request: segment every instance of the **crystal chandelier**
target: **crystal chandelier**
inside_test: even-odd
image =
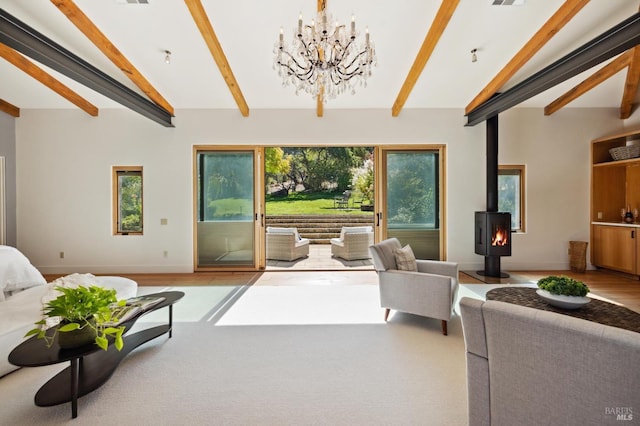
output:
[[[357,84],[366,88],[367,79],[371,76],[371,68],[377,64],[374,46],[370,39],[368,29],[365,30],[364,41],[357,42],[356,22],[353,16],[349,28],[334,21],[324,9],[317,13],[317,20],[312,20],[310,25],[303,25],[302,14],[298,19],[298,24],[291,45],[285,41],[282,27],[280,31],[279,39],[274,48],[274,67],[282,79],[283,87],[294,86],[297,95],[302,91],[316,97],[322,94],[323,100],[333,99],[339,94],[349,90],[354,95]]]

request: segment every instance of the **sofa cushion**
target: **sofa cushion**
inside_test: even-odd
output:
[[[416,259],[414,254],[409,244],[408,243],[405,247],[401,248],[396,248],[393,252],[398,270],[401,270],[417,272],[418,270]]]
[[[46,280],[42,275],[30,262],[27,257],[14,247],[6,246],[0,246],[0,301],[5,299],[5,292],[9,293],[40,285],[46,284]]]

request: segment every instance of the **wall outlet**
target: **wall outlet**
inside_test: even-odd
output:
[[[163,253],[163,257],[166,258],[168,258],[168,252],[166,249]]]
[[[597,219],[602,219],[603,217],[603,213],[601,212],[597,212]]]
[[[59,257],[60,259],[64,259],[65,255],[64,251],[60,251],[59,253]]]

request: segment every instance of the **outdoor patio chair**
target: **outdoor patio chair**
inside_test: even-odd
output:
[[[351,196],[351,191],[347,190],[345,191],[344,191],[342,195],[334,197],[334,208],[347,208],[349,207],[349,203]]]
[[[370,259],[369,247],[373,242],[373,230],[371,226],[360,226],[358,227],[342,227],[341,233],[339,238],[334,238],[330,239],[332,256],[339,257],[347,260]]]
[[[406,245],[404,250],[398,238],[392,238],[370,246],[370,252],[378,275],[381,307],[385,308],[385,321],[387,321],[391,309],[407,313],[434,318],[441,319],[442,333],[447,336],[447,321],[451,319],[453,307],[458,289],[458,263],[415,259]],[[402,270],[401,267],[414,270]]]
[[[267,227],[266,240],[266,258],[272,260],[291,261],[308,256],[309,252],[309,239],[301,237],[296,228]]]

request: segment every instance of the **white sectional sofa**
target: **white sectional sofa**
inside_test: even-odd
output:
[[[54,287],[58,285],[66,286],[83,285],[98,285],[108,288],[115,288],[119,299],[126,299],[137,295],[137,282],[123,277],[108,276],[98,277],[88,274],[72,274],[48,283],[42,275],[21,252],[10,246],[0,246],[0,377],[18,368],[8,362],[8,355],[13,349],[24,340],[25,333],[34,327],[34,323],[40,319],[44,300],[56,297]]]

